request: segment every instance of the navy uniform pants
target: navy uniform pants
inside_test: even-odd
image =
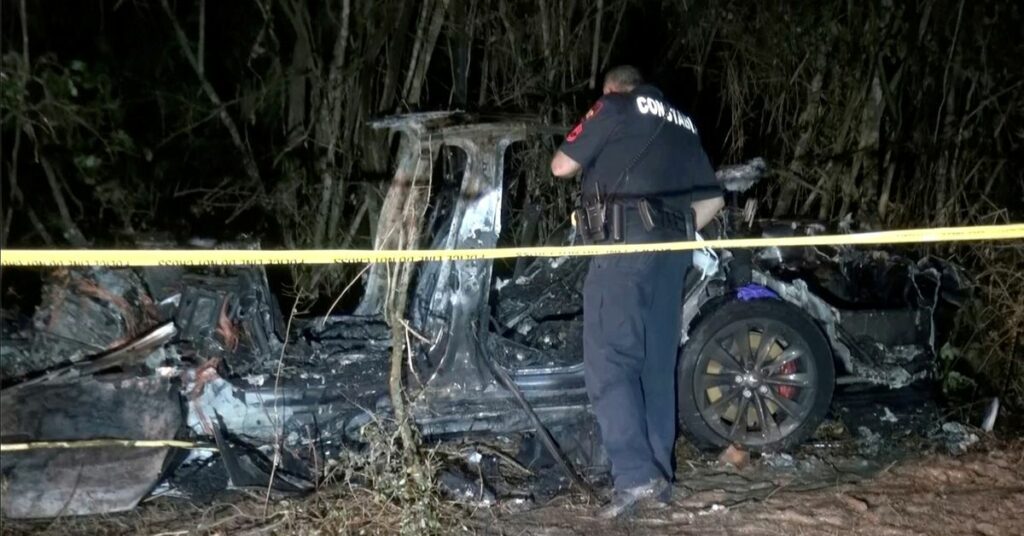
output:
[[[603,443],[611,462],[615,488],[620,490],[661,478],[671,481],[673,473],[672,455],[676,432],[676,359],[681,330],[681,313],[684,279],[692,258],[690,252],[663,252],[593,257],[584,285],[584,363],[587,391],[599,424]]]

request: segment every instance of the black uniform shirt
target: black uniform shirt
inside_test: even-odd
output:
[[[612,195],[618,199],[627,200],[642,197],[660,199],[666,207],[678,211],[688,210],[690,202],[718,197],[722,192],[692,121],[665,101],[660,90],[650,85],[642,85],[627,93],[607,94],[597,101],[582,120],[569,132],[560,148],[563,152],[581,165],[583,170],[582,195],[589,199],[599,192],[603,200]],[[639,158],[624,177],[623,172],[649,142],[651,146]]]

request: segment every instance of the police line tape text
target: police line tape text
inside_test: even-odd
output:
[[[64,266],[73,267],[96,266],[126,267],[133,266],[200,266],[377,263],[472,261],[527,257],[567,257],[697,250],[706,248],[726,249],[779,247],[841,246],[975,241],[1024,240],[1024,224],[1006,224],[1002,225],[884,231],[835,235],[812,235],[766,238],[716,239],[709,240],[637,244],[493,248],[450,250],[16,250],[4,250],[0,256],[0,266],[47,267]]]

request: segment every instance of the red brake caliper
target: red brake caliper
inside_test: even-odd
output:
[[[796,396],[798,387],[793,386],[784,385],[776,387],[780,396],[788,399],[792,399]],[[796,361],[790,361],[782,366],[779,370],[781,374],[792,374],[796,372],[797,368]]]

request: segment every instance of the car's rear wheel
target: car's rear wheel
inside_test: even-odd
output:
[[[835,369],[827,339],[811,318],[797,307],[777,300],[760,300],[749,302],[729,302],[715,309],[699,322],[683,347],[678,365],[678,394],[681,431],[698,447],[707,449],[733,444],[760,451],[784,450],[799,444],[812,434],[828,411],[834,389]]]

